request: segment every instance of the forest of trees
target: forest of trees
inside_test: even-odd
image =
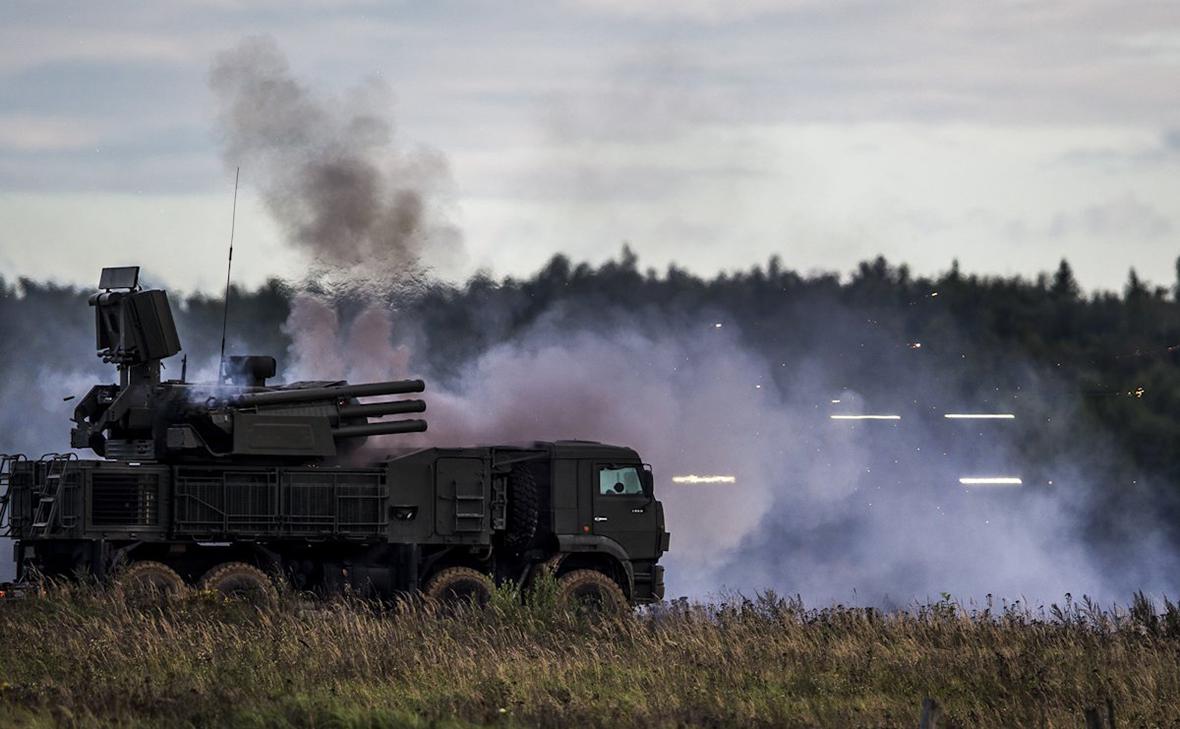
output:
[[[1034,466],[1040,453],[1073,459],[1110,482],[1110,503],[1127,507],[1122,485],[1150,482],[1150,491],[1135,493],[1136,504],[1151,501],[1171,513],[1180,491],[1180,291],[1148,286],[1132,271],[1122,293],[1083,293],[1064,260],[1056,272],[1031,279],[966,275],[955,265],[937,277],[918,277],[882,258],[860,264],[851,275],[799,275],[776,259],[747,271],[704,279],[673,266],[665,271],[644,270],[626,247],[620,256],[596,268],[557,256],[531,278],[476,277],[460,287],[436,282],[387,303],[395,310],[393,338],[411,349],[410,370],[444,387],[461,379],[466,367],[490,349],[543,329],[559,340],[573,332],[628,329],[655,336],[691,338],[722,322],[744,350],[771,363],[779,386],[788,387],[796,367],[820,365],[827,383],[854,392],[873,408],[920,407],[937,397],[939,406],[1019,410],[1025,423],[1016,446]],[[83,393],[91,382],[110,380],[109,371],[94,357],[92,312],[85,303],[89,291],[26,280],[0,280],[0,434],[5,450],[51,450],[67,441],[70,407],[62,398]],[[276,354],[282,368],[290,340],[284,327],[293,288],[274,280],[256,291],[232,290],[231,350]],[[194,358],[215,355],[220,337],[221,297],[172,293],[185,350]],[[1097,432],[1110,447],[1100,451],[1077,435]],[[339,301],[343,319],[364,302]],[[832,394],[815,393],[817,403]]]

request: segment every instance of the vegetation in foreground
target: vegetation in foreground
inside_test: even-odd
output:
[[[381,605],[356,600],[310,603],[289,595],[273,606],[253,606],[199,593],[177,601],[132,605],[116,590],[63,586],[39,597],[0,603],[0,712],[6,726],[335,727],[504,725],[509,726],[915,726],[923,697],[936,697],[945,709],[943,726],[1079,726],[1084,708],[1113,701],[1121,726],[1170,726],[1180,701],[1180,610],[1168,603],[1160,615],[1141,597],[1129,611],[1103,610],[1084,602],[1031,610],[1023,606],[967,610],[948,601],[898,614],[840,607],[815,611],[770,595],[709,605],[674,604],[619,617],[593,618],[563,612],[545,595],[525,606],[507,589],[485,611],[462,609],[443,612],[419,604]]]

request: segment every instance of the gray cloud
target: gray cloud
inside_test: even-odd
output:
[[[880,230],[881,210],[892,206],[891,191],[922,176],[927,166],[954,151],[940,140],[966,125],[991,135],[974,159],[957,158],[968,181],[981,162],[978,202],[1010,220],[1032,219],[1016,202],[988,198],[1015,185],[1046,209],[1063,211],[1062,230],[1083,222],[1069,218],[1091,202],[1124,193],[1158,209],[1170,183],[1158,181],[1161,165],[1118,161],[1130,152],[1174,164],[1180,108],[1174,104],[1175,29],[1180,27],[1180,5],[1137,6],[1094,0],[990,4],[820,2],[668,3],[573,0],[565,3],[463,4],[297,3],[222,3],[6,5],[0,11],[0,136],[0,194],[45,193],[219,194],[227,185],[213,131],[215,111],[203,80],[209,59],[248,33],[273,34],[308,89],[339,87],[369,73],[397,92],[398,137],[447,151],[454,171],[457,203],[474,259],[503,273],[523,274],[559,249],[590,258],[631,239],[648,260],[664,262],[687,251],[724,250],[681,261],[698,272],[752,263],[773,252],[802,255],[799,265],[844,268],[881,251],[928,271],[966,249],[984,250],[983,231],[945,230],[917,223],[909,230]],[[1040,174],[1054,161],[1033,159],[1020,148],[1041,129],[1066,137],[1080,129],[1108,130],[1112,137],[1155,134],[1160,144],[1080,143],[1069,187]],[[907,170],[878,152],[897,139],[886,134],[853,170],[839,135],[864,142],[859,130],[884,123],[904,127],[927,146],[913,147]],[[962,218],[956,185],[933,175],[906,192],[923,200],[909,207]],[[1018,258],[997,251],[974,264],[989,271],[1029,273],[1061,256],[1057,243]],[[791,138],[822,126],[833,132],[809,157],[780,154]],[[1142,269],[1160,265],[1148,249],[1161,227],[1149,225],[1131,263]],[[681,242],[661,234],[678,226],[708,231],[709,238]],[[81,255],[74,277],[84,281],[98,262]],[[35,268],[19,249],[5,252],[18,268]],[[841,156],[843,180],[829,179],[830,162]],[[777,148],[746,143],[771,136],[778,129]],[[19,217],[11,227],[26,231],[38,221]],[[68,244],[88,250],[85,230]],[[180,215],[176,228],[192,228],[198,221]],[[552,210],[562,197],[580,210]],[[1109,172],[1128,176],[1112,189]],[[1107,269],[1096,260],[1078,271]],[[114,235],[130,238],[134,222]],[[1076,255],[1105,255],[1092,247]]]
[[[1114,240],[1124,237],[1134,239],[1156,239],[1168,236],[1175,230],[1171,219],[1152,206],[1129,196],[1115,200],[1089,205],[1079,210],[1056,213],[1049,226],[1049,234],[1054,237],[1066,237],[1082,235]]]
[[[1107,172],[1125,173],[1163,165],[1174,166],[1180,163],[1180,129],[1172,128],[1154,134],[1148,139],[1138,144],[1122,147],[1084,147],[1073,150],[1062,156],[1060,162],[1064,164],[1096,167]]]

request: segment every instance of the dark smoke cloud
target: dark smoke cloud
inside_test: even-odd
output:
[[[243,166],[259,186],[266,204],[292,247],[310,256],[312,267],[301,281],[291,283],[295,293],[284,330],[292,342],[284,375],[289,379],[379,379],[404,375],[406,355],[389,344],[393,323],[389,303],[390,292],[414,290],[426,280],[430,264],[462,255],[461,235],[445,216],[445,192],[449,179],[443,156],[427,151],[405,152],[395,143],[391,91],[381,82],[372,80],[340,98],[319,97],[294,77],[286,59],[270,38],[252,38],[217,56],[210,73],[210,85],[218,100],[227,166]],[[359,301],[362,311],[346,318],[344,309]]]
[[[447,167],[441,155],[425,151],[405,152],[395,143],[394,126],[390,118],[391,92],[381,81],[372,80],[340,98],[319,97],[293,76],[289,64],[272,39],[257,36],[217,56],[208,79],[219,104],[226,165],[243,167],[246,179],[256,180],[265,202],[293,246],[309,256],[316,270],[307,277],[321,288],[367,286],[384,291],[421,279],[425,259],[440,259],[456,255],[461,248],[459,231],[445,219],[443,193],[448,183]]]

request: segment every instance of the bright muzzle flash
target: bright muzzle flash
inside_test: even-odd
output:
[[[984,419],[996,419],[1011,420],[1015,419],[1015,415],[1011,413],[946,413],[943,418],[950,419],[969,419],[973,420]]]
[[[1017,486],[1022,485],[1022,479],[1018,477],[963,477],[959,479],[959,483],[963,485],[986,485],[1009,486]]]
[[[736,476],[715,475],[699,476],[691,473],[691,475],[675,476],[672,479],[673,483],[682,484],[732,484],[736,483]]]

